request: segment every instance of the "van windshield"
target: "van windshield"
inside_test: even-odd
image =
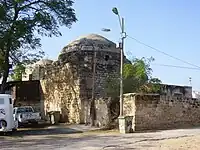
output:
[[[23,108],[18,108],[17,111],[17,113],[24,113],[29,112],[33,112],[32,108],[28,107],[21,107]]]

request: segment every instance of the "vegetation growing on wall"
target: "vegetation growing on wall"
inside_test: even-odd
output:
[[[151,93],[155,93],[160,89],[159,84],[161,84],[161,80],[152,77],[152,71],[153,71],[150,66],[151,62],[154,61],[154,58],[150,57],[152,58],[143,58],[139,59],[137,58],[133,59],[132,63],[126,63],[124,64],[123,75],[123,84],[124,93],[140,92]],[[106,87],[106,89],[108,96],[114,97],[118,97],[119,95],[119,86],[120,88],[119,81],[119,76],[118,76],[115,78],[114,79],[113,76],[107,78]]]

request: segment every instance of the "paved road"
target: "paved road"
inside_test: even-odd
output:
[[[174,139],[180,139],[186,137],[192,137],[200,135],[200,128],[190,129],[169,130],[145,133],[139,133],[127,134],[123,135],[116,132],[103,132],[98,131],[88,132],[88,128],[80,125],[81,126],[62,126],[43,129],[27,130],[23,130],[11,136],[0,136],[0,140],[1,150],[10,150],[8,149],[17,150],[48,150],[52,149],[57,150],[119,150],[124,149],[129,150],[139,149],[146,150],[150,149],[154,150],[159,149],[163,149],[160,144],[162,141]]]

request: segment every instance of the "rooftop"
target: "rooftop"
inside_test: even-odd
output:
[[[71,42],[67,45],[65,46],[61,52],[61,54],[66,53],[71,51],[84,50],[93,50],[95,46],[96,47],[100,47],[98,49],[104,50],[106,49],[110,49],[108,50],[115,52],[119,52],[117,51],[116,50],[116,45],[115,43],[100,35],[96,34],[88,34],[90,35],[82,36]]]

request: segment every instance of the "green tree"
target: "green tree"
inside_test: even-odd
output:
[[[137,58],[133,59],[132,64],[124,64],[124,68],[123,72],[124,78],[124,93],[135,92],[137,92],[140,88],[143,85],[148,81],[151,76],[152,69],[150,67],[150,63],[155,60],[151,57],[152,58],[143,58],[139,59]]]
[[[155,60],[151,57],[152,58],[140,58],[142,59],[135,58],[132,62],[128,63],[130,62],[124,64],[123,73],[123,85],[124,93],[142,92],[147,93],[156,93],[160,90],[160,86],[161,82],[160,80],[156,78],[152,78],[152,68],[151,70],[150,63]],[[107,128],[112,128],[112,122],[119,117],[119,93],[120,88],[119,75],[118,76],[110,75],[107,79],[105,89],[107,93],[108,99],[106,102],[108,108],[109,122],[107,126]]]
[[[9,68],[10,64],[16,65],[23,64],[27,64],[36,61],[41,58],[45,53],[41,50],[38,49],[41,47],[40,40],[40,36],[46,36],[50,37],[55,36],[61,36],[59,29],[60,25],[61,26],[71,27],[72,23],[77,21],[73,7],[73,0],[0,0],[0,55],[2,59],[0,58],[3,62],[0,67],[2,71],[1,74],[3,78],[0,92],[3,93],[5,92],[5,87],[9,73]]]
[[[154,61],[154,58],[150,57],[152,58],[143,58],[139,59],[137,58],[133,59],[132,63],[126,63],[124,64],[123,73],[123,85],[124,93],[139,92],[157,92],[159,89],[159,84],[161,84],[161,80],[152,77],[152,70],[150,66],[151,62]],[[113,77],[108,77],[106,85],[106,90],[108,94],[108,96],[114,97],[118,97],[119,95],[119,86],[120,88],[119,81],[119,76],[114,78]]]
[[[11,74],[11,78],[15,81],[21,81],[22,80],[22,76],[25,72],[25,66],[22,64],[17,64],[13,70],[13,72]]]

